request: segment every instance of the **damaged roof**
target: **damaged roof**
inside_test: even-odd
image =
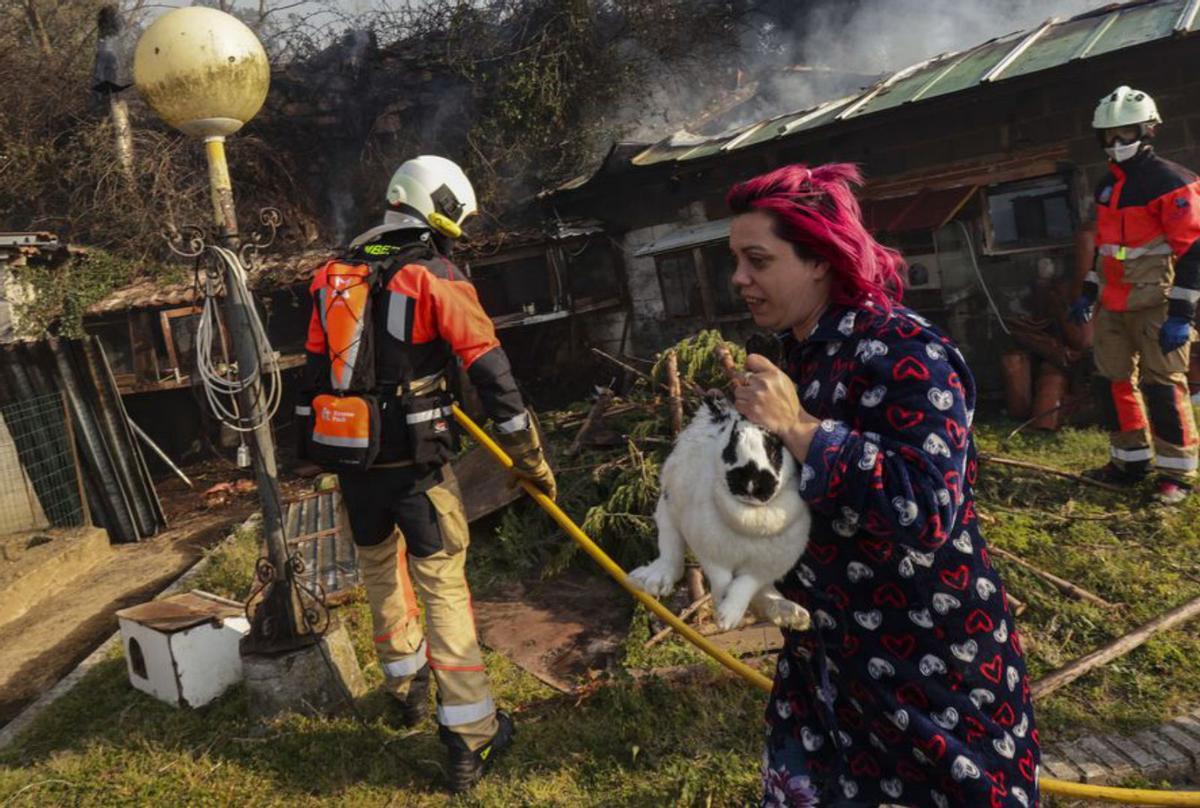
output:
[[[151,276],[146,276],[112,293],[88,309],[88,315],[103,314],[139,308],[155,308],[188,305],[200,298],[192,274],[188,271],[186,279],[171,282]],[[282,255],[263,255],[249,268],[249,283],[254,291],[262,292],[307,283],[318,265],[335,254],[334,248],[313,249]]]
[[[599,169],[590,176],[579,177],[544,193],[548,195],[580,188],[603,174],[614,173],[627,166],[638,167],[671,162],[680,163],[740,149],[828,125],[1050,69],[1157,40],[1188,36],[1200,29],[1200,0],[1136,0],[1112,4],[1066,19],[1053,17],[1034,29],[1007,34],[962,51],[940,55],[896,71],[858,93],[826,101],[809,108],[758,121],[734,131],[707,138],[680,131],[629,156],[629,148],[611,150]],[[616,164],[624,159],[628,166]]]

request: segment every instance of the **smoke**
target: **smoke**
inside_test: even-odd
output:
[[[966,50],[1001,36],[1034,29],[1051,17],[1065,19],[1103,6],[1098,0],[816,0],[803,4],[788,0],[765,0],[757,17],[749,20],[723,87],[697,81],[695,65],[664,65],[657,72],[658,80],[635,99],[629,99],[614,116],[625,123],[628,139],[654,142],[670,135],[682,145],[690,135],[716,136],[774,116],[797,111],[865,89],[888,74],[941,54]]]
[[[1005,0],[1000,2],[949,0],[870,0],[864,2],[817,6],[807,18],[798,32],[796,53],[809,63],[862,72],[891,72],[939,54],[967,49],[990,39],[1022,30],[1033,29],[1052,16],[1065,19],[1102,6],[1097,0]]]

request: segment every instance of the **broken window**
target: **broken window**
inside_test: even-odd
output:
[[[199,307],[187,306],[160,312],[160,319],[170,367],[175,369],[177,378],[188,376],[196,369],[196,335],[202,311]],[[213,358],[223,361],[232,356],[228,347],[223,319],[219,319],[220,338],[214,335],[211,349]]]
[[[132,376],[134,372],[134,362],[129,322],[126,314],[122,313],[119,318],[102,320],[87,323],[86,330],[88,334],[96,336],[102,344],[107,361],[114,374],[119,377]]]
[[[562,253],[567,260],[566,283],[575,306],[585,306],[591,303],[619,298],[621,286],[617,260],[607,241],[591,240],[580,246],[568,244],[562,246]]]
[[[665,312],[670,317],[704,316],[704,310],[696,267],[692,250],[687,250],[660,254],[655,257],[656,265]]]
[[[991,186],[987,191],[986,220],[986,251],[993,254],[1068,244],[1073,240],[1074,220],[1070,200],[1070,185],[1067,179],[1058,175]]]
[[[526,314],[545,313],[555,309],[551,274],[544,249],[538,248],[516,258],[493,263],[472,262],[470,275],[485,310],[492,318],[522,313]]]

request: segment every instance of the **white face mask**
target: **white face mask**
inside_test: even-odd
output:
[[[1136,155],[1140,149],[1141,145],[1141,140],[1126,144],[1117,144],[1113,146],[1105,148],[1105,151],[1112,160],[1119,163],[1129,159]]]

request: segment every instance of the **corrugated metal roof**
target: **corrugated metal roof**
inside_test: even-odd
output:
[[[842,120],[854,119],[917,102],[1015,78],[1160,39],[1193,34],[1200,26],[1200,0],[1134,0],[1121,4],[1111,4],[1069,19],[1051,18],[1036,28],[999,37],[962,51],[941,55],[899,70],[852,97],[833,100],[753,124],[739,131],[712,138],[698,138],[681,132],[652,145],[631,158],[634,166],[686,161],[744,148]],[[572,189],[586,183],[575,181]]]
[[[650,256],[703,245],[711,243],[725,241],[729,235],[732,217],[693,225],[684,226],[674,230],[634,252],[636,257]]]

